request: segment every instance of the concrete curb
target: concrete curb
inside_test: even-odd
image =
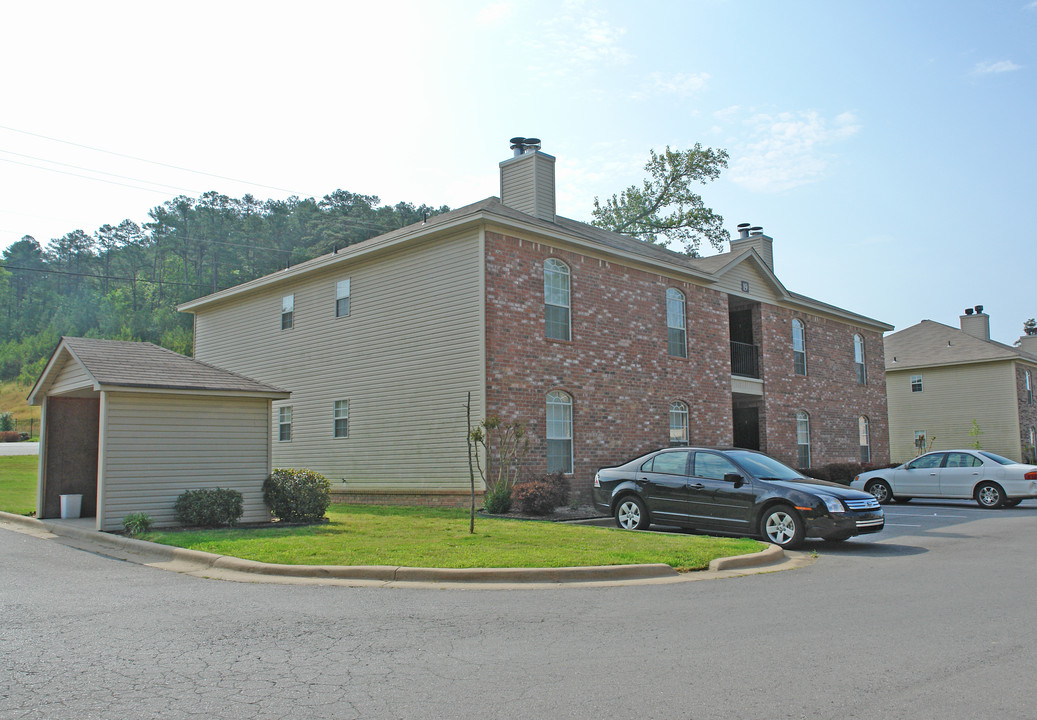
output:
[[[662,564],[544,568],[423,568],[396,566],[341,566],[273,564],[164,545],[136,539],[64,525],[60,523],[17,515],[0,511],[0,522],[9,522],[56,535],[108,547],[133,556],[142,556],[148,560],[144,564],[180,562],[191,566],[193,572],[209,570],[305,580],[351,580],[396,583],[491,583],[502,584],[544,583],[548,584],[639,581],[657,579],[678,579],[682,575],[669,566]],[[708,572],[713,573],[775,565],[786,557],[779,546],[771,545],[762,552],[712,560]]]

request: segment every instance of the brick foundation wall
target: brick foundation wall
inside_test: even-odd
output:
[[[727,446],[733,440],[727,295],[723,293],[510,236],[486,232],[486,305],[487,413],[526,422],[532,444],[522,475],[546,472],[546,395],[553,390],[563,390],[573,398],[573,493],[580,501],[588,502],[595,470],[669,444],[669,403],[679,399],[688,405],[690,443]],[[543,273],[544,260],[550,257],[560,259],[570,267],[571,315],[571,342],[545,339]],[[672,286],[685,294],[688,359],[668,356],[665,293]]]
[[[761,412],[761,423],[766,422],[766,443],[761,449],[793,467],[797,466],[796,414],[805,410],[810,416],[811,444],[811,464],[815,466],[836,462],[858,462],[860,458],[858,419],[862,414],[869,419],[871,462],[889,463],[889,437],[885,387],[883,342],[881,333],[866,330],[846,323],[770,305],[761,305],[761,368],[765,391],[765,411]],[[804,321],[807,376],[794,375],[792,318]],[[856,378],[853,338],[855,332],[864,338],[867,385],[859,385]]]

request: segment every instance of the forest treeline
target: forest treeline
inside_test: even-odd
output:
[[[179,196],[152,209],[144,225],[126,219],[116,225],[106,224],[91,234],[77,229],[44,245],[27,235],[4,250],[0,262],[0,381],[35,382],[62,335],[149,341],[190,356],[192,348],[192,317],[176,311],[177,304],[262,276],[449,210],[405,203],[382,205],[378,197],[338,190],[320,199],[259,200],[248,194],[238,200],[212,191],[195,198]]]

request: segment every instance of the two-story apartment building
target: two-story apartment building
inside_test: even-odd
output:
[[[1023,336],[1017,348],[990,339],[989,317],[981,305],[960,316],[960,330],[928,319],[885,337],[886,371],[892,458],[904,462],[919,453],[921,443],[936,450],[970,447],[978,441],[983,448],[1017,461],[1033,461],[1037,435],[1037,406],[1034,402],[1034,383],[1037,376],[1037,336]]]
[[[534,147],[519,147],[515,156],[500,163],[501,194],[251,282],[181,305],[195,316],[195,358],[291,390],[292,397],[273,405],[274,465],[313,468],[334,480],[336,491],[356,501],[453,503],[466,496],[469,482],[464,404],[470,391],[474,418],[494,415],[526,423],[532,445],[523,466],[530,473],[561,470],[571,474],[575,491],[587,494],[595,471],[661,445],[683,443],[756,447],[796,466],[888,457],[882,334],[890,325],[788,291],[774,274],[773,241],[759,229],[742,226],[728,253],[696,259],[555,214],[555,158]]]

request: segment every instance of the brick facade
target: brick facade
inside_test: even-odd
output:
[[[796,414],[803,410],[810,416],[811,464],[815,466],[836,462],[858,462],[860,458],[858,420],[863,414],[869,422],[871,461],[875,463],[889,463],[889,443],[882,334],[827,318],[769,305],[761,305],[763,336],[761,343],[761,370],[765,388],[766,444],[761,446],[767,453],[793,466],[797,465]],[[793,373],[792,322],[794,317],[804,322],[807,375],[803,376]],[[853,336],[856,332],[864,339],[866,385],[858,385],[855,365]]]
[[[1031,368],[1016,363],[1016,378],[1020,440],[1022,451],[1023,462],[1035,462],[1035,450],[1031,444],[1030,428],[1037,428],[1037,372]],[[1026,374],[1028,370],[1030,374],[1031,390],[1035,399],[1032,402],[1026,388]]]
[[[512,236],[487,231],[485,243],[487,412],[509,420],[526,421],[532,443],[523,474],[546,472],[546,395],[560,389],[573,398],[573,491],[587,500],[595,470],[669,444],[669,406],[676,399],[688,405],[690,444],[726,446],[733,444],[729,303],[726,293]],[[829,319],[798,313],[807,326],[808,376],[792,377],[791,310],[759,303],[753,308],[754,340],[759,344],[765,396],[759,407],[761,449],[795,466],[796,462],[795,412],[805,409],[811,416],[812,464],[859,460],[858,416],[870,418],[872,461],[889,461],[882,335]],[[559,258],[570,267],[572,340],[567,342],[545,338],[543,268],[547,257]],[[676,288],[685,294],[688,358],[670,357],[667,350],[666,289]],[[854,365],[853,333],[865,337],[868,385],[857,385]]]

